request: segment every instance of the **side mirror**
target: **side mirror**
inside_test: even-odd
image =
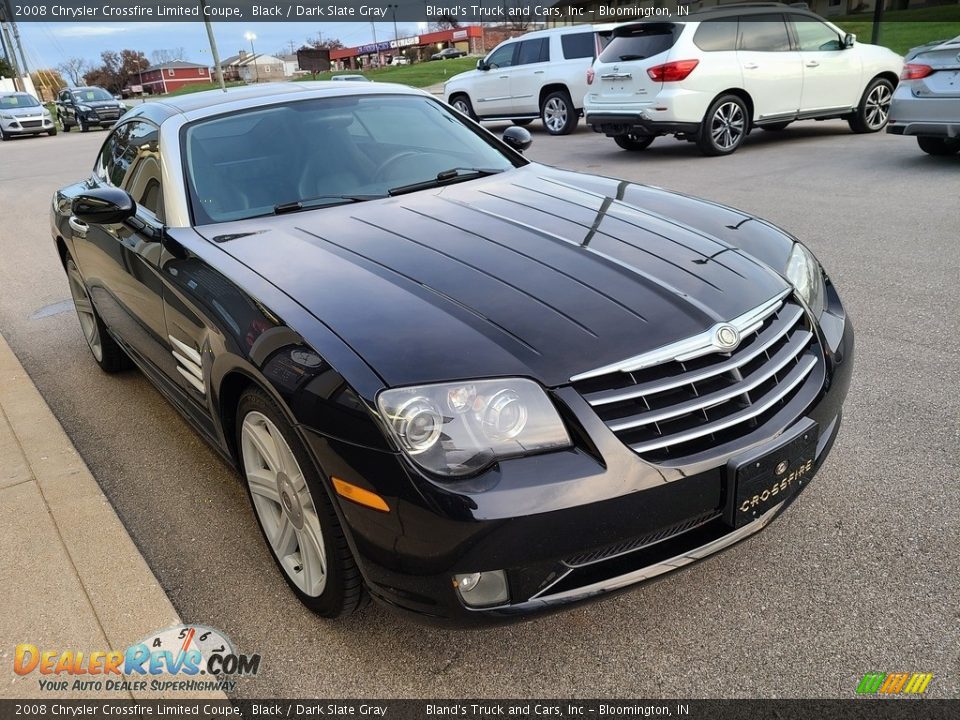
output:
[[[848,33],[844,35],[842,42],[842,47],[845,49],[852,48],[856,40],[856,35],[854,34]]]
[[[72,203],[72,213],[77,219],[90,224],[105,225],[121,223],[130,218],[136,213],[136,204],[132,197],[125,191],[115,188],[95,188],[87,191],[77,196]]]
[[[503,132],[502,139],[505,143],[513,149],[521,153],[532,145],[533,139],[529,131],[524,128],[517,126],[510,126]]]
[[[485,64],[484,59],[481,58],[477,60],[476,66],[477,70],[484,71],[489,70],[489,66]]]

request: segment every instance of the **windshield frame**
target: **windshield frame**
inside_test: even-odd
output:
[[[202,124],[224,118],[232,118],[274,107],[306,102],[315,102],[320,99],[393,97],[398,98],[416,98],[424,102],[435,103],[446,113],[500,154],[513,165],[514,169],[527,165],[532,162],[516,151],[487,129],[458,113],[445,103],[435,97],[412,92],[408,93],[390,92],[379,92],[347,93],[295,98],[283,97],[270,98],[270,102],[262,102],[247,108],[228,110],[210,114],[182,124],[178,129],[178,143],[180,158],[180,174],[190,227],[205,227],[246,222],[250,220],[274,217],[272,213],[231,220],[219,220],[199,218],[196,212],[197,199],[189,176],[187,138],[190,129]],[[340,206],[337,204],[306,209],[304,211],[322,210],[331,207]]]

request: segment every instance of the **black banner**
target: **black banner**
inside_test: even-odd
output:
[[[529,23],[619,21],[658,19],[684,20],[690,11],[690,0],[636,0],[631,3],[620,3],[610,0],[400,0],[393,2],[353,0],[326,1],[248,0],[0,0],[0,20],[11,19],[16,22],[190,22],[208,19],[214,22],[359,22],[441,22],[449,24],[485,22],[523,24]],[[926,22],[936,20],[937,8],[931,7],[923,17]],[[955,15],[947,4],[941,10],[946,20]],[[857,15],[865,20],[872,19],[872,11],[864,11]]]
[[[621,720],[625,718],[680,718],[686,720],[808,720],[945,720],[960,717],[960,700],[881,699],[854,698],[847,700],[455,700],[191,700],[179,701],[49,700],[0,700],[0,720],[31,718],[119,718],[146,717],[218,719],[231,718],[274,720],[281,718],[335,718],[359,720],[428,720],[450,718],[457,720]]]

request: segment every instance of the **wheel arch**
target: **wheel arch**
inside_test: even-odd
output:
[[[754,114],[755,108],[753,100],[751,96],[744,88],[732,87],[716,93],[707,106],[708,111],[718,99],[725,95],[733,95],[739,97],[745,104],[747,108],[750,127],[746,130],[749,131],[753,126],[755,122]]]
[[[576,103],[573,99],[568,87],[565,83],[559,82],[555,82],[544,85],[540,90],[538,98],[538,106],[542,112],[543,105],[546,98],[547,97],[554,92],[565,92],[574,104],[574,108],[577,110],[581,109],[576,107]]]

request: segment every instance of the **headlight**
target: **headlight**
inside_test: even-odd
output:
[[[0,114],[0,119],[7,120],[13,120],[15,119],[12,115],[6,114]]]
[[[536,383],[527,379],[509,378],[422,386],[385,390],[377,398],[378,407],[397,443],[413,461],[429,472],[449,476],[462,476],[479,471],[497,460],[571,446],[569,436],[555,408],[542,388]]]
[[[84,105],[76,105],[77,109],[84,112],[89,112],[91,111],[91,107]]]
[[[787,264],[786,271],[787,278],[794,286],[801,297],[817,318],[821,315],[825,307],[825,285],[821,266],[811,252],[805,247],[799,243],[795,243]]]

